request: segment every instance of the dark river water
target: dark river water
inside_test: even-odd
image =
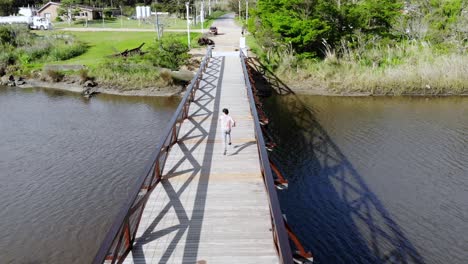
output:
[[[178,104],[178,98],[144,98],[103,95],[87,100],[76,94],[44,89],[10,89],[0,87],[0,263],[42,263],[90,263],[111,223],[126,198],[134,181],[141,173],[151,153]]]
[[[291,226],[319,263],[443,263],[468,264],[468,98],[346,98],[302,96],[300,101],[295,96],[269,98],[265,105],[272,122],[269,128],[278,145],[271,156],[289,181],[289,189],[279,192],[282,208]],[[178,103],[178,98],[145,98],[102,95],[87,101],[76,94],[44,89],[16,89],[0,88],[0,259],[0,263],[90,263],[115,215],[126,198],[136,178],[142,171]]]
[[[270,154],[272,158],[289,181],[289,189],[279,192],[281,206],[292,228],[304,244],[313,254],[317,263],[439,263],[468,264],[468,98],[409,98],[401,97],[355,98],[308,96],[287,96],[283,97],[271,97],[266,100],[265,107],[271,120],[269,131],[279,146]]]

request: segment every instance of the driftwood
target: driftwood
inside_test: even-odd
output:
[[[198,44],[201,45],[214,45],[214,41],[208,38],[204,37],[198,39]]]
[[[87,81],[85,84],[85,85],[81,94],[86,98],[88,99],[93,96],[99,93],[98,88],[94,86],[96,85],[95,83],[91,81]],[[88,85],[88,82],[92,82],[90,83]]]
[[[121,53],[113,54],[112,57],[126,57],[136,55],[142,55],[146,53],[141,50],[142,46],[146,43],[142,43],[139,47],[132,49],[127,49]]]

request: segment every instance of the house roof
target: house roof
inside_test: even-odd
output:
[[[101,8],[97,8],[89,6],[81,5],[75,5],[73,6],[82,10],[91,11],[100,11],[103,9]],[[61,4],[62,3],[54,2],[51,1],[47,3],[38,10],[38,12],[40,12],[47,8],[48,6],[53,5],[60,6]]]
[[[73,6],[82,10],[91,11],[101,11],[102,9],[103,8],[89,7],[91,6],[79,5],[75,5]]]
[[[51,5],[55,5],[60,6],[60,3],[55,2],[51,2],[51,1],[47,3],[39,9],[38,10],[37,12],[41,12],[42,11],[46,8]]]

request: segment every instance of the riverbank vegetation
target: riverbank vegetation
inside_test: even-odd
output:
[[[91,79],[102,86],[111,88],[115,90],[130,90],[150,87],[165,88],[172,86],[179,81],[172,78],[171,71],[177,70],[182,66],[187,64],[189,59],[185,33],[167,33],[160,41],[156,40],[153,32],[101,32],[77,32],[73,33],[57,32],[41,32],[33,33],[24,27],[16,26],[1,26],[0,31],[0,44],[2,51],[0,58],[0,75],[12,74],[52,82],[66,81],[77,82],[77,86]],[[145,42],[140,55],[130,56],[114,56],[125,50],[136,48]],[[193,39],[197,38],[200,34],[192,32]]]
[[[0,43],[2,52],[0,56],[0,76],[7,75],[1,82],[13,86],[10,75],[39,79],[46,82],[65,82],[79,86],[89,80],[102,87],[115,91],[138,90],[144,88],[153,88],[154,94],[158,94],[159,90],[171,90],[177,93],[191,77],[190,70],[197,66],[197,58],[191,59],[188,50],[186,33],[165,32],[159,41],[155,32],[132,32],[132,29],[143,28],[154,29],[155,17],[141,22],[135,19],[135,5],[151,5],[153,10],[169,13],[161,16],[159,21],[167,29],[185,29],[186,21],[185,2],[164,1],[141,3],[127,0],[119,2],[122,13],[120,17],[114,17],[109,8],[114,2],[105,0],[92,1],[94,5],[104,7],[104,19],[95,21],[73,20],[64,22],[54,21],[56,27],[54,31],[29,32],[25,27],[5,26],[0,27],[0,32],[3,36]],[[125,26],[125,30],[121,32],[94,32],[90,29],[82,32],[71,32],[61,31],[59,27],[104,27],[117,28]],[[17,12],[19,7],[34,3],[34,1],[22,0],[24,1],[6,1],[0,8],[0,14],[11,14]],[[59,13],[65,14],[77,12],[75,6],[90,4],[87,0],[63,0]],[[213,20],[225,13],[220,6],[213,3],[211,15],[205,18],[204,27],[209,27]],[[117,56],[121,52],[138,47],[144,43],[141,49],[131,55]],[[197,41],[201,34],[190,33],[192,48],[198,48]],[[199,20],[192,28],[197,29],[202,28]],[[182,68],[190,71],[174,72]],[[64,20],[59,16],[57,20]]]
[[[85,53],[88,48],[87,44],[74,38],[62,35],[38,36],[31,33],[26,26],[10,25],[12,26],[0,26],[0,50],[3,50],[0,54],[0,75],[8,73],[17,73],[21,74],[25,73],[29,70],[33,70],[48,62],[55,61],[67,60]]]
[[[172,38],[166,38],[149,45],[142,56],[131,56],[127,58],[123,57],[106,58],[102,62],[91,67],[89,72],[91,76],[96,76],[98,83],[108,87],[112,87],[121,90],[130,90],[146,88],[150,87],[165,88],[172,86],[178,82],[171,74],[171,71],[179,70],[182,66],[188,63],[190,56],[188,53],[189,50],[186,44],[185,34],[172,34]]]
[[[250,10],[251,17],[248,21],[248,28],[254,38],[247,39],[252,49],[270,69],[294,88],[302,92],[342,94],[468,94],[468,4],[461,0],[433,1],[366,0],[354,1],[301,0],[294,1],[272,0],[260,0]]]

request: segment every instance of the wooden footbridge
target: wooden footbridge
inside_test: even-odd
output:
[[[219,263],[294,263],[289,241],[296,242],[286,226],[280,209],[274,180],[266,150],[256,106],[256,102],[242,52],[233,52],[214,54],[209,47],[198,71],[170,122],[160,143],[153,152],[144,174],[140,176],[128,202],[122,208],[106,236],[92,263],[196,263],[200,264]],[[218,120],[222,108],[228,108],[237,125],[232,132],[232,143],[224,155]]]

